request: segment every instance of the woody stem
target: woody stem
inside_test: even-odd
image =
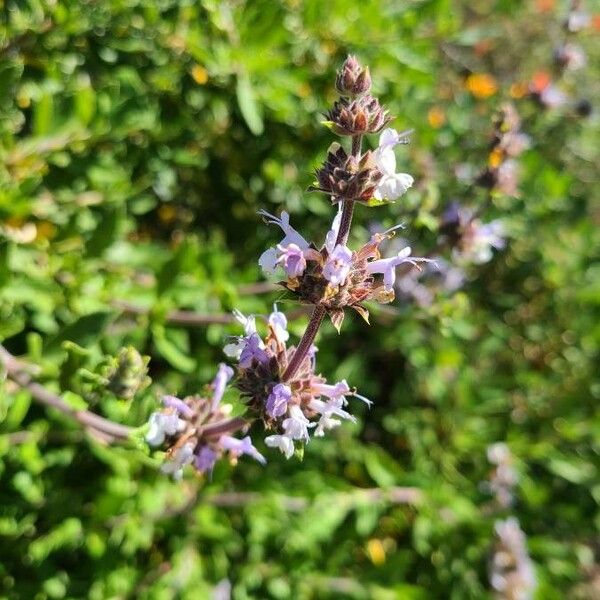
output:
[[[299,344],[282,376],[282,382],[289,381],[295,374],[306,357],[312,346],[320,327],[326,312],[326,308],[320,304],[315,306],[307,327]],[[341,200],[343,203],[341,221],[336,240],[336,245],[340,244],[346,245],[352,221],[353,212],[355,201],[354,199]],[[362,135],[352,136],[352,155],[360,161]]]

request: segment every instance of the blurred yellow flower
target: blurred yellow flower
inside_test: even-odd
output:
[[[446,122],[446,117],[445,113],[441,107],[435,106],[428,111],[427,119],[430,126],[437,129],[443,126]]]
[[[384,563],[386,559],[386,554],[385,549],[381,540],[373,538],[368,541],[367,544],[366,551],[372,563],[376,565],[379,565]]]
[[[192,67],[191,72],[192,77],[197,84],[202,85],[206,84],[208,80],[208,72],[202,65],[197,64]]]
[[[485,99],[495,94],[498,89],[497,83],[493,76],[485,73],[476,73],[469,75],[465,83],[465,88],[475,97],[479,99]]]
[[[488,157],[488,165],[492,168],[497,168],[501,165],[503,158],[503,151],[498,148],[490,153]]]

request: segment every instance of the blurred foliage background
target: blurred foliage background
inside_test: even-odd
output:
[[[11,352],[36,367],[35,378],[69,402],[131,425],[144,423],[162,392],[190,394],[212,380],[225,336],[238,331],[226,323],[171,322],[173,309],[223,315],[234,309],[266,314],[279,293],[256,293],[257,257],[279,234],[261,223],[256,210],[290,211],[295,227],[320,241],[334,213],[326,197],[304,193],[333,136],[318,123],[334,97],[334,72],[349,51],[371,66],[375,91],[396,117],[393,127],[415,129],[411,145],[398,151],[400,167],[415,176],[416,186],[395,206],[357,210],[353,243],[364,241],[371,227],[408,223],[404,234],[419,256],[436,246],[441,214],[451,201],[484,209],[483,220],[503,218],[508,245],[487,264],[467,268],[461,289],[436,292],[435,302],[421,307],[406,298],[375,314],[370,329],[356,317],[348,318],[339,337],[328,323],[320,333],[319,369],[331,379],[346,378],[375,404],[325,439],[311,441],[302,463],[266,450],[268,466],[219,464],[209,482],[190,475],[178,484],[166,479],[142,448],[103,445],[64,415],[41,406],[7,377],[0,385],[0,591],[2,598],[226,598],[230,582],[233,598],[492,599],[488,570],[498,512],[482,483],[489,477],[488,445],[504,440],[515,458],[519,479],[510,513],[519,518],[535,568],[538,599],[597,598],[600,593],[600,417],[597,406],[600,398],[600,209],[598,185],[599,7],[589,2],[590,20],[579,32],[564,31],[570,3],[551,0],[284,1],[3,0],[0,11],[0,340]],[[487,165],[494,113],[505,100],[514,101],[532,145],[520,158],[519,195],[488,194],[467,181]],[[105,379],[121,349],[129,345],[149,356],[150,386],[110,387]],[[581,69],[558,69],[554,49],[571,37],[588,56]],[[558,106],[545,106],[529,93],[547,79],[565,95]],[[419,499],[401,503],[383,492],[402,485],[420,489]],[[291,323],[292,334],[302,335],[305,315]],[[383,490],[378,497],[360,495],[363,489]]]

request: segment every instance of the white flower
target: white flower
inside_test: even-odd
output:
[[[276,338],[279,343],[284,344],[289,338],[289,333],[287,330],[287,319],[284,313],[279,311],[276,304],[274,304],[274,310],[270,315],[268,321],[269,324],[272,328]]]
[[[161,467],[161,472],[168,474],[172,474],[175,480],[180,480],[183,475],[183,467],[193,461],[194,457],[194,445],[191,443],[187,443],[174,451],[171,456]]]
[[[272,435],[265,438],[265,443],[268,447],[277,448],[289,459],[293,455],[295,450],[293,440],[289,437],[285,435]]]
[[[332,223],[331,228],[326,235],[325,247],[330,255],[333,252],[339,231],[343,209],[343,203],[339,201],[338,206],[338,211]]]
[[[340,420],[333,418],[333,416],[337,416],[343,419],[355,422],[355,418],[350,414],[342,409],[344,402],[344,397],[340,396],[325,402],[320,400],[314,399],[309,403],[309,407],[314,411],[321,415],[314,433],[315,437],[322,437],[325,431],[332,429],[341,424]]]
[[[277,224],[284,233],[284,238],[278,245],[285,247],[293,243],[302,250],[308,249],[309,245],[302,235],[295,230],[290,224],[288,212],[282,211],[280,219],[263,210],[258,213],[264,217],[268,224]],[[259,259],[259,265],[266,275],[271,275],[275,273],[278,265],[278,251],[276,246],[266,249]]]
[[[372,274],[379,273],[383,274],[383,279],[385,290],[392,290],[395,282],[396,274],[396,269],[399,265],[408,263],[418,267],[418,262],[433,262],[431,259],[415,257],[411,257],[411,247],[406,247],[395,256],[389,258],[372,261],[367,264],[367,273]]]
[[[393,147],[402,142],[403,137],[395,130],[391,128],[387,128],[382,133],[380,137],[379,145],[374,154],[378,169],[384,174],[374,194],[374,198],[381,200],[395,200],[404,194],[413,184],[414,180],[411,175],[404,173],[396,173],[396,159]]]
[[[164,442],[166,435],[173,435],[185,427],[185,422],[178,417],[177,413],[153,412],[150,416],[148,423],[149,427],[145,437],[147,443],[152,446],[159,446]]]
[[[309,441],[308,427],[315,427],[305,416],[299,406],[293,405],[288,408],[289,416],[283,421],[282,425],[286,436],[294,440],[298,439],[299,440]]]

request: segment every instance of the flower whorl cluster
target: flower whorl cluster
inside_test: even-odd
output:
[[[514,459],[507,445],[501,442],[492,444],[488,447],[487,452],[488,461],[495,466],[494,467],[486,486],[493,495],[499,507],[505,509],[510,507],[514,500],[513,488],[518,484],[518,473],[514,466]]]
[[[354,253],[345,244],[335,244],[341,215],[339,211],[321,249],[303,239],[300,244],[278,245],[273,266],[282,265],[287,279],[280,282],[300,303],[324,307],[338,331],[344,317],[344,308],[352,308],[368,321],[368,311],[362,303],[371,299],[384,304],[393,301],[395,294],[396,269],[402,265],[416,266],[420,263],[434,262],[430,259],[411,256],[411,247],[405,247],[392,257],[382,258],[378,247],[383,241],[392,237],[396,228],[372,235],[370,240]],[[287,213],[283,213],[281,219],[263,212],[268,222],[279,225],[288,238],[291,227]],[[263,270],[269,274],[277,271],[264,268],[267,261],[262,260]]]
[[[526,537],[520,527],[517,518],[510,517],[505,520],[496,521],[494,529],[497,537],[497,541],[490,565],[490,582],[499,600],[530,600],[533,596],[536,586],[536,579],[533,564],[526,549]]]
[[[151,414],[149,419],[145,439],[150,446],[161,446],[166,444],[167,450],[161,470],[177,479],[182,478],[184,466],[190,464],[200,473],[205,474],[211,472],[217,460],[227,453],[233,461],[245,453],[264,465],[266,460],[252,444],[250,437],[238,439],[227,434],[231,431],[229,416],[231,405],[222,405],[221,401],[227,384],[233,375],[231,367],[221,364],[211,387],[212,395],[208,396],[192,396],[182,399],[172,396],[164,396],[162,400],[164,408]]]
[[[266,430],[273,433],[264,439],[267,446],[277,448],[289,459],[294,453],[296,442],[307,443],[310,439],[310,431],[314,429],[314,436],[321,437],[325,432],[337,426],[344,420],[355,421],[354,417],[344,409],[348,405],[347,396],[354,396],[368,403],[369,402],[350,388],[345,380],[331,385],[320,375],[315,372],[316,365],[315,356],[317,348],[313,345],[292,377],[284,380],[284,374],[297,347],[287,345],[288,337],[286,317],[275,307],[267,321],[268,334],[263,339],[257,331],[255,316],[246,317],[239,312],[235,315],[244,328],[245,335],[238,337],[224,349],[229,356],[238,359],[236,385],[251,414],[262,420]]]
[[[501,220],[493,220],[488,223],[484,223],[478,218],[473,210],[462,206],[455,202],[451,202],[441,217],[440,230],[444,239],[452,246],[453,257],[458,264],[483,264],[490,261],[493,256],[493,249],[500,250],[504,248],[506,244],[504,226]]]

